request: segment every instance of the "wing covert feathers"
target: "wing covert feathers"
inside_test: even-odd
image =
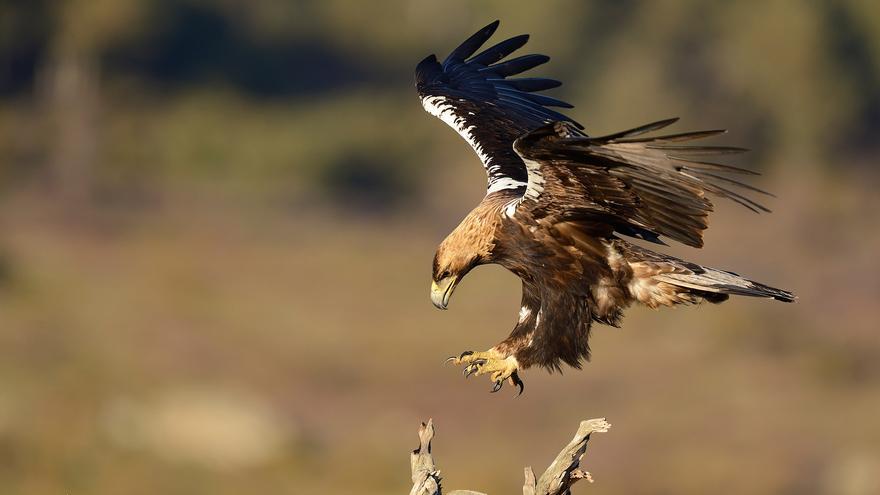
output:
[[[755,212],[770,212],[765,206],[745,195],[746,191],[771,195],[728,175],[757,174],[749,170],[710,161],[705,158],[748,151],[742,148],[726,146],[693,145],[688,142],[722,134],[725,130],[709,130],[650,136],[646,134],[665,128],[679,120],[675,118],[658,121],[617,133],[596,137],[584,136],[564,121],[541,127],[517,139],[513,147],[527,163],[529,182],[524,199],[533,214],[548,216],[567,211],[579,211],[587,215],[599,213],[617,222],[665,236],[693,247],[702,247],[702,232],[708,226],[707,219],[714,207],[708,195],[729,199]]]

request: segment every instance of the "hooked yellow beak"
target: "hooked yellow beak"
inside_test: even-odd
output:
[[[440,280],[439,282],[432,282],[431,293],[431,300],[436,308],[446,310],[450,298],[458,282],[458,278],[454,276],[450,276]]]

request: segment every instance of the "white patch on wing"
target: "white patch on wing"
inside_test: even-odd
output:
[[[440,119],[455,130],[459,135],[463,137],[478,155],[486,170],[489,180],[487,194],[508,189],[514,189],[526,186],[526,183],[507,177],[495,175],[500,171],[500,166],[493,163],[493,157],[486,153],[482,146],[477,140],[473,132],[476,126],[472,125],[468,126],[464,117],[456,115],[454,106],[447,97],[439,96],[428,96],[421,99],[422,105],[428,113]],[[467,113],[473,116],[473,111]]]
[[[513,218],[514,214],[515,214],[516,208],[520,201],[520,199],[518,198],[508,202],[505,206],[503,212],[504,216],[508,218]]]
[[[503,190],[510,189],[514,189],[519,188],[525,186],[523,182],[513,179],[509,177],[502,177],[494,179],[490,182],[488,187],[487,194]]]
[[[522,197],[510,203],[505,207],[504,214],[508,217],[513,217],[518,206],[525,200],[529,200],[536,201],[544,190],[545,180],[541,172],[541,163],[524,158],[521,154],[520,157],[526,165],[528,176],[528,181],[525,192]]]
[[[541,172],[541,163],[523,158],[524,163],[526,164],[528,175],[528,181],[527,188],[524,195],[524,199],[529,199],[536,200],[544,190],[545,181]]]
[[[531,309],[525,306],[524,306],[520,308],[519,317],[519,321],[520,323],[524,322],[528,319],[531,314]]]

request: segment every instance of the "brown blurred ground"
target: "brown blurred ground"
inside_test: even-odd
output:
[[[377,5],[343,2],[126,2],[0,3],[0,54],[5,62],[0,87],[0,480],[0,494],[399,493],[409,488],[407,458],[419,420],[433,417],[439,431],[434,451],[449,487],[504,493],[519,492],[522,465],[544,467],[582,419],[607,415],[615,429],[592,442],[587,465],[597,484],[574,489],[612,494],[784,493],[861,495],[880,492],[880,343],[877,320],[880,291],[880,232],[876,136],[880,127],[880,10],[866,2],[815,3],[561,2],[539,6],[402,1]],[[464,349],[489,347],[510,330],[519,300],[519,283],[497,266],[478,269],[458,290],[449,312],[434,311],[427,296],[433,248],[484,192],[484,173],[462,140],[421,111],[411,87],[411,67],[428,52],[444,54],[458,41],[497,16],[504,35],[532,32],[531,50],[555,56],[543,73],[566,81],[555,93],[577,105],[572,114],[596,134],[673,115],[682,116],[681,130],[725,126],[732,131],[718,142],[751,146],[756,151],[737,162],[765,172],[754,183],[779,195],[766,201],[775,213],[760,216],[720,203],[702,251],[673,247],[670,252],[796,291],[796,305],[737,299],[723,305],[660,311],[630,310],[621,330],[595,326],[592,364],[561,376],[529,371],[524,395],[489,394],[486,379],[465,380],[442,360]]]

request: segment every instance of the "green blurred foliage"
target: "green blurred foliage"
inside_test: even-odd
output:
[[[604,493],[778,493],[863,495],[876,492],[880,457],[880,355],[876,319],[880,245],[876,161],[880,123],[880,3],[859,0],[753,2],[566,0],[542,2],[395,0],[386,2],[195,0],[0,0],[0,390],[0,493],[41,495],[59,493],[387,493],[407,490],[407,457],[419,421],[433,415],[438,426],[436,454],[449,486],[498,493],[519,490],[521,465],[544,466],[582,418],[607,415],[616,428],[591,445],[589,469]],[[539,73],[565,81],[553,94],[577,105],[570,114],[597,135],[671,116],[683,117],[678,130],[728,127],[722,142],[754,149],[738,163],[767,173],[755,184],[778,193],[773,215],[757,217],[720,204],[702,252],[670,247],[672,253],[792,289],[802,298],[795,306],[736,300],[718,307],[656,312],[632,310],[622,331],[596,326],[593,361],[584,371],[552,376],[530,370],[526,394],[514,403],[438,365],[446,355],[495,343],[515,319],[520,285],[503,269],[481,268],[458,291],[453,312],[433,312],[427,298],[431,255],[437,242],[484,193],[484,175],[472,151],[449,129],[422,111],[412,86],[412,68],[429,52],[443,56],[466,36],[497,17],[502,20],[499,36],[532,33],[527,50],[554,57]]]

